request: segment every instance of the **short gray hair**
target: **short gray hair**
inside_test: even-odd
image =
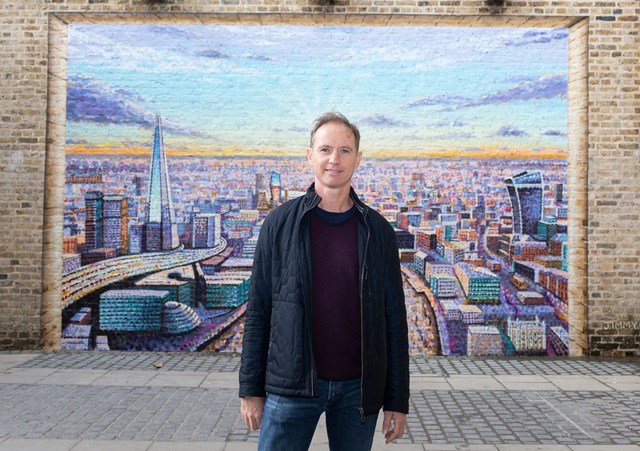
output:
[[[348,120],[345,116],[338,112],[325,112],[314,121],[310,136],[310,147],[313,147],[313,145],[316,133],[319,128],[328,123],[338,123],[343,125],[350,129],[354,136],[355,140],[356,148],[355,150],[358,151],[360,142],[360,132],[357,126]]]

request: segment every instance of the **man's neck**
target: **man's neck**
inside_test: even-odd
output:
[[[322,199],[318,206],[324,210],[330,212],[341,213],[349,210],[353,205],[353,201],[350,196],[350,186],[347,185],[344,189],[328,189],[316,186],[315,191]]]

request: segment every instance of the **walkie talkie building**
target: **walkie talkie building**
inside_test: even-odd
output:
[[[533,236],[537,235],[537,223],[542,219],[543,203],[543,181],[541,171],[526,171],[526,170],[504,180],[511,201],[513,213],[513,233]]]

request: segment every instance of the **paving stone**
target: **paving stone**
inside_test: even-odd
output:
[[[497,448],[493,445],[484,445],[462,444],[453,445],[437,444],[425,444],[422,448],[426,451],[497,451]]]
[[[152,443],[148,441],[118,441],[114,440],[110,441],[104,440],[82,440],[77,445],[72,448],[72,451],[94,451],[98,450],[103,451],[144,451],[148,450]]]
[[[257,447],[256,448],[256,444],[248,443],[239,443],[235,442],[237,443],[227,443],[225,446],[224,450],[227,451],[255,451]]]
[[[51,451],[69,451],[79,442],[76,440],[61,440],[21,439],[8,439],[0,444],[0,450],[5,451],[40,451],[44,450]]]
[[[7,353],[2,353],[0,356],[0,372],[7,370],[26,363],[36,357],[36,354],[28,353],[13,354]]]
[[[149,382],[155,375],[155,374],[149,371],[131,370],[111,370],[101,376],[92,383],[96,385],[131,386],[143,386]]]
[[[410,380],[410,384],[411,390],[451,390],[452,388],[447,379],[448,378],[437,376],[412,376]]]
[[[236,372],[232,373],[216,372],[214,373],[208,374],[201,384],[200,383],[200,388],[224,388],[237,389],[238,385],[238,376]]]
[[[609,391],[613,389],[592,377],[588,376],[572,375],[559,375],[561,376],[546,377],[550,382],[562,390],[572,390],[603,391]]]
[[[595,379],[618,391],[640,391],[640,376],[620,375],[594,376]]]
[[[562,445],[497,445],[498,451],[570,451],[569,447]]]
[[[61,369],[40,380],[38,383],[49,385],[88,385],[94,382],[106,373],[106,371],[89,369],[79,370]]]
[[[46,376],[28,375],[4,374],[0,374],[0,384],[33,384],[37,383],[42,380]]]
[[[454,390],[505,390],[505,387],[501,384],[493,376],[472,376],[454,375],[447,379],[449,383]]]
[[[607,445],[605,451],[640,451],[640,446],[636,445]],[[602,445],[573,445],[569,447],[573,451],[603,451]]]
[[[158,386],[193,387],[197,387],[203,383],[208,374],[204,372],[181,372],[178,371],[174,372],[168,372],[158,373],[146,383],[147,386]]]
[[[224,451],[226,443],[222,442],[187,442],[183,443],[169,442],[154,442],[148,450],[149,451]]]

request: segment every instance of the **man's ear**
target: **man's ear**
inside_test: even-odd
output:
[[[312,164],[312,160],[311,162],[313,150],[311,147],[309,147],[306,149],[307,157],[309,164]]]

